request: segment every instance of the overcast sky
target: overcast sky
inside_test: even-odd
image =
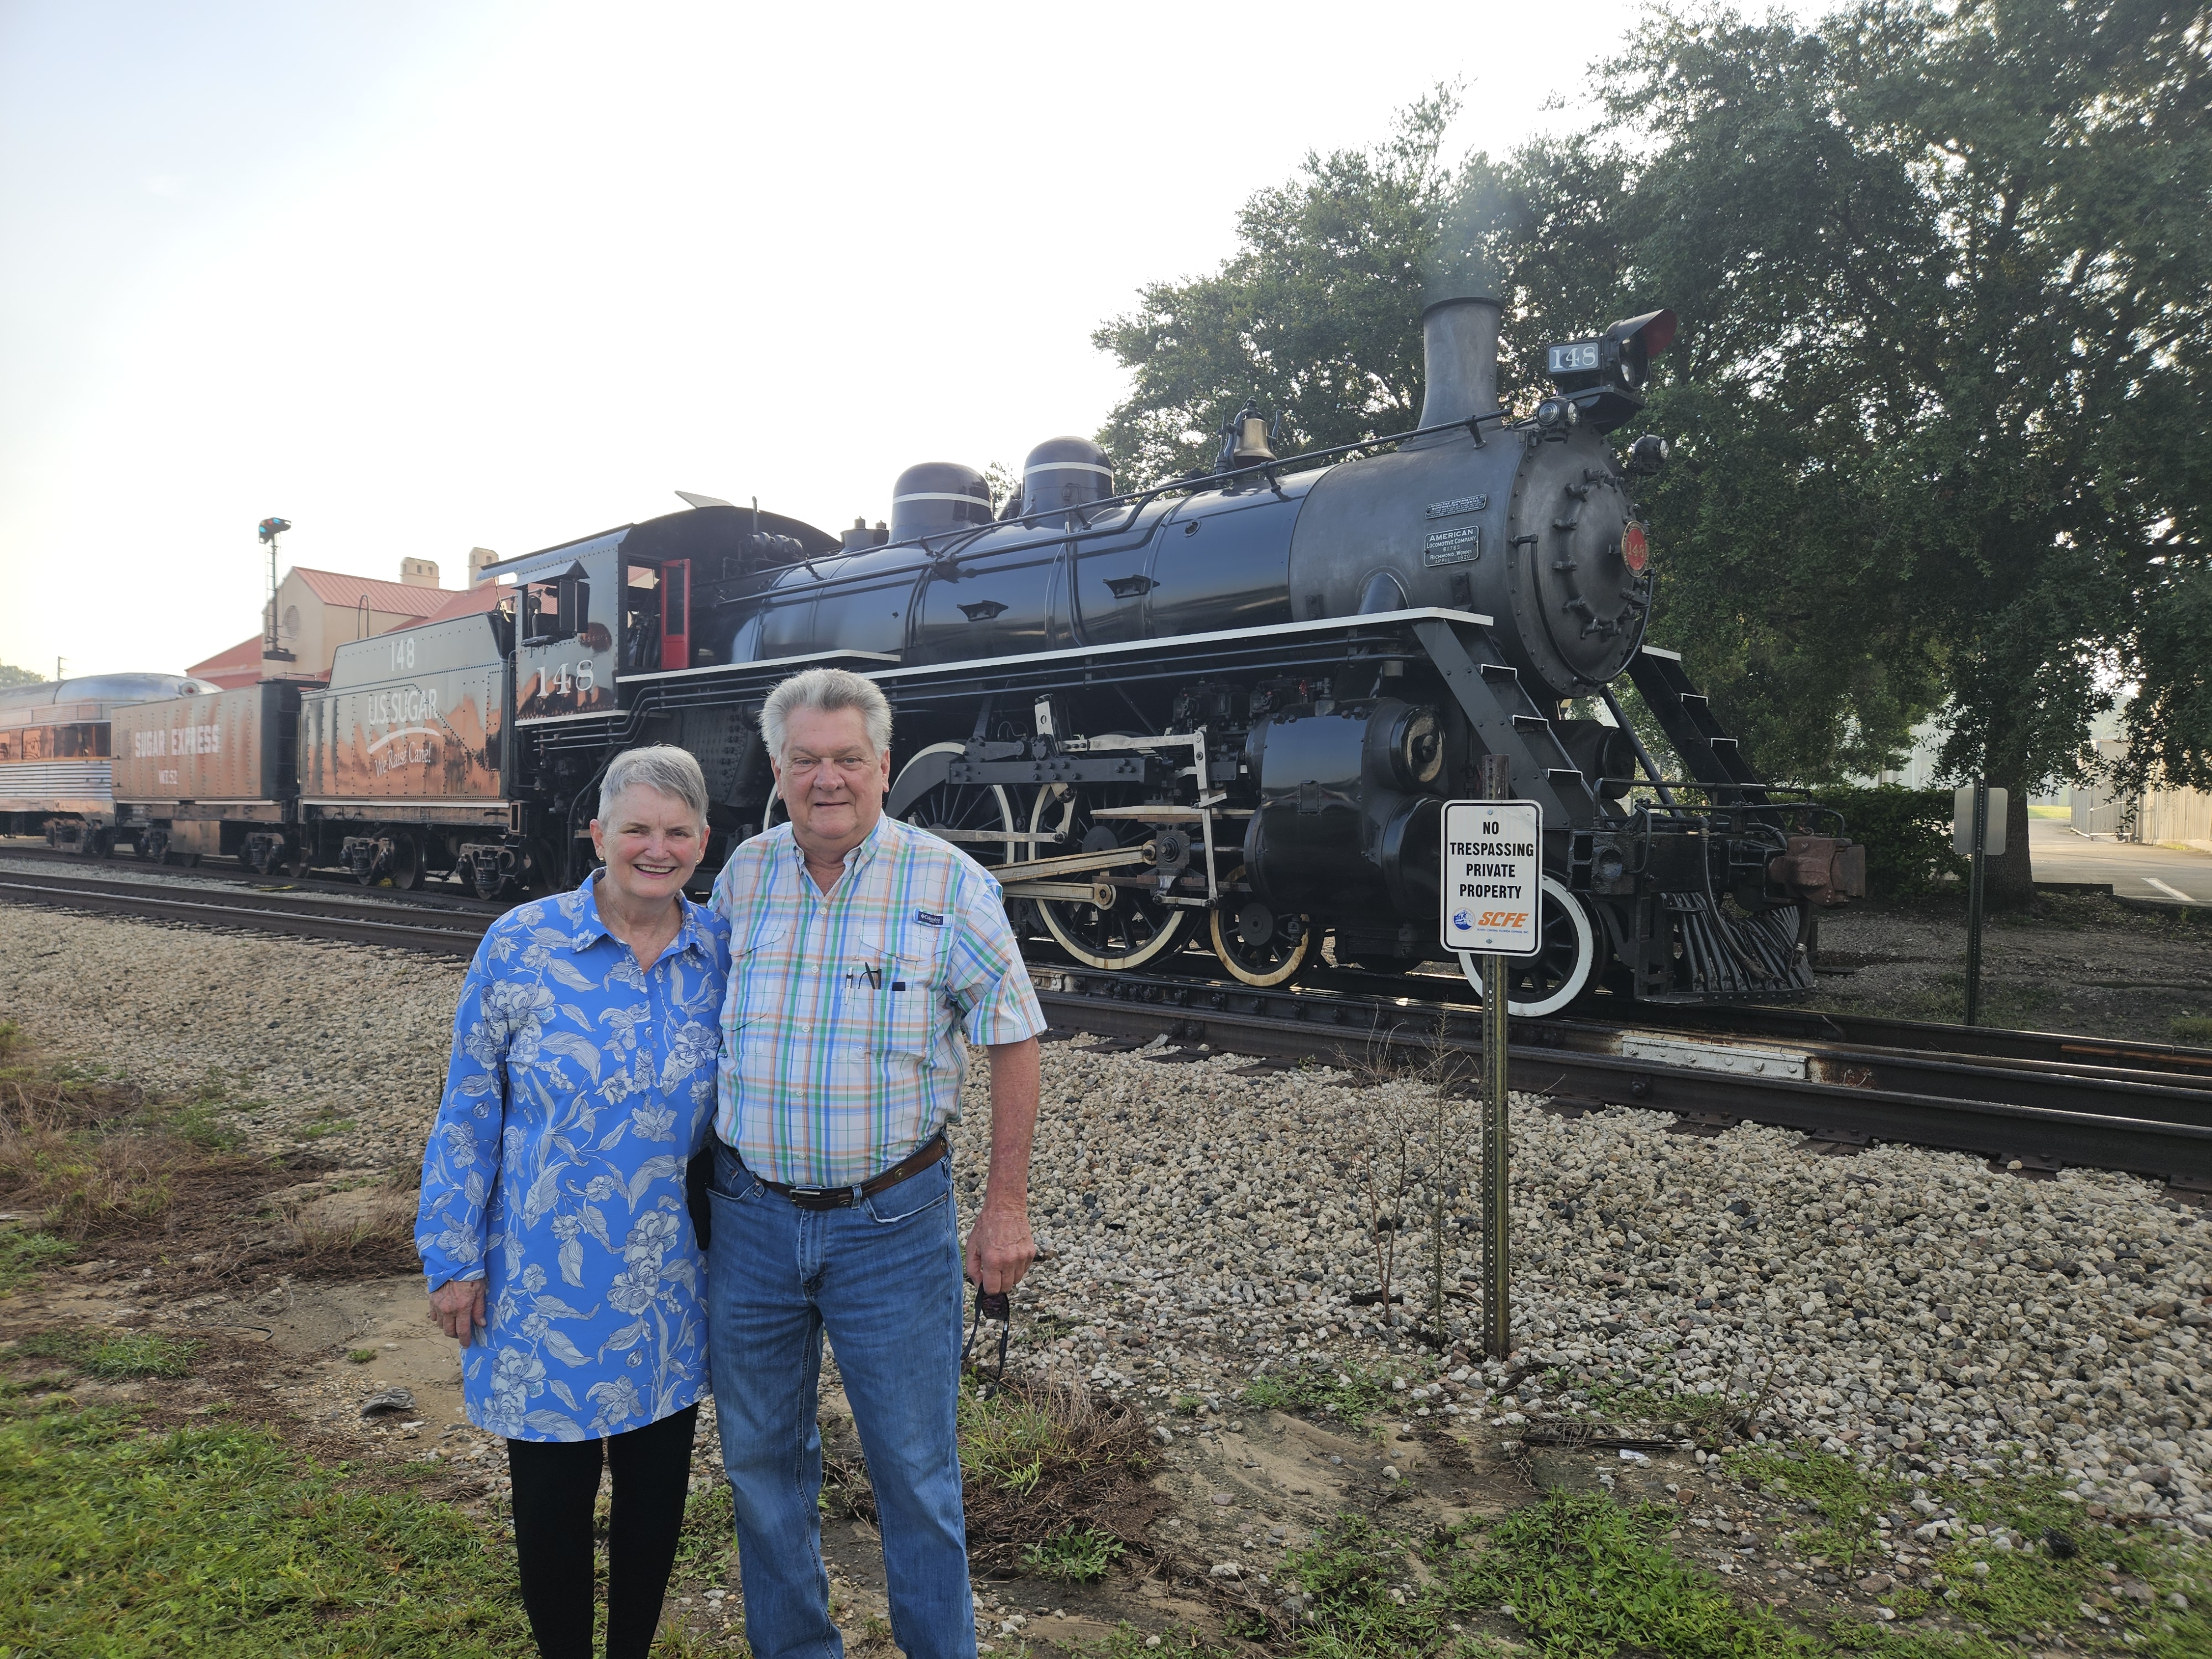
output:
[[[257,630],[267,573],[253,526],[270,514],[294,520],[283,561],[395,579],[403,555],[434,558],[458,587],[471,544],[512,555],[680,507],[674,489],[749,499],[825,526],[884,516],[896,472],[917,459],[1015,464],[1039,438],[1097,428],[1121,383],[1088,336],[1146,282],[1207,270],[1230,251],[1237,205],[1294,172],[1304,153],[1376,141],[1399,109],[1441,80],[1465,83],[1459,144],[1498,149],[1579,115],[1544,105],[1579,96],[1641,8],[1623,3],[1223,7],[564,5],[476,0],[340,4],[0,0],[0,659],[52,673],[180,668]]]

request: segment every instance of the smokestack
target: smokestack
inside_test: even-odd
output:
[[[1498,409],[1498,350],[1502,307],[1495,299],[1469,295],[1440,300],[1423,311],[1425,392],[1419,424],[1424,428],[1464,421]]]

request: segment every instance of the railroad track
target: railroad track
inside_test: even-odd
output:
[[[1695,1030],[1650,1021],[1640,1007],[1634,1024],[1566,1019],[1515,1022],[1509,1062],[1514,1087],[1549,1097],[1553,1109],[1571,1114],[1609,1104],[1674,1112],[1686,1133],[1715,1133],[1743,1121],[1793,1128],[1840,1152],[1887,1140],[1974,1153],[2033,1174],[2075,1165],[2121,1170],[2165,1181],[2183,1197],[2212,1194],[2212,1054],[2164,1047],[2083,1043],[2044,1034],[2008,1033],[2017,1052],[1992,1054],[1856,1042],[1844,1023],[1784,1009],[1753,1032]],[[1202,1045],[1291,1064],[1325,1062],[1369,1070],[1458,1058],[1472,1088],[1481,1046],[1479,1015],[1462,1004],[1400,996],[1389,1001],[1346,993],[1260,991],[1227,982],[1038,967],[1032,969],[1046,1012],[1056,1027],[1141,1042],[1161,1037],[1188,1052]],[[1868,1021],[1923,1046],[1963,1028]],[[1795,1035],[1778,1035],[1789,1020],[1800,1022]]]
[[[386,904],[457,910],[494,916],[511,907],[509,902],[486,902],[440,880],[436,890],[404,890],[386,886],[364,887],[349,877],[316,872],[297,878],[261,874],[229,860],[194,865],[150,863],[122,855],[105,860],[40,847],[12,845],[0,840],[0,860],[21,860],[51,867],[57,879],[117,880],[103,872],[131,872],[153,880],[173,879],[181,884],[203,884],[248,888],[258,893],[289,892],[342,901],[349,897]]]
[[[210,887],[107,880],[76,875],[27,875],[0,872],[0,901],[136,917],[212,928],[228,928],[415,950],[467,957],[497,913],[455,907],[397,906],[378,901],[247,890],[234,894]]]
[[[1568,1115],[1613,1103],[1675,1113],[1685,1133],[1716,1133],[1741,1121],[1790,1127],[1839,1152],[1887,1140],[1974,1153],[2036,1174],[2075,1165],[2129,1171],[2167,1182],[2179,1196],[2212,1195],[2212,1051],[1771,1008],[1645,1006],[1628,1024],[1588,1018],[1516,1022],[1510,1053],[1512,1082]],[[1190,974],[1108,974],[1039,961],[1031,968],[1047,1016],[1059,1030],[1140,1044],[1159,1038],[1193,1058],[1200,1046],[1289,1065],[1324,1063],[1368,1071],[1456,1057],[1471,1084],[1480,1048],[1480,1018],[1465,988],[1441,976],[1327,973],[1299,989],[1262,990]],[[0,900],[468,957],[495,913],[493,907],[448,902],[423,915],[380,900],[247,889],[238,893],[65,874],[0,874]]]

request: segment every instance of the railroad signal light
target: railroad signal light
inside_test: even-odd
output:
[[[272,516],[262,520],[258,526],[258,538],[261,542],[273,546],[277,537],[293,528],[290,521],[281,517]]]

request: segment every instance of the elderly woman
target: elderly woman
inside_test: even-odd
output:
[[[605,1444],[612,1481],[606,1656],[645,1659],[656,1628],[682,1518],[699,1398],[708,1389],[701,1249],[686,1204],[686,1167],[709,1134],[728,957],[727,924],[682,894],[705,850],[707,794],[698,763],[682,749],[659,745],[620,753],[607,768],[591,834],[605,865],[578,890],[520,907],[498,920],[484,938],[462,987],[447,1088],[425,1155],[416,1233],[435,1321],[459,1343],[469,1420],[507,1439],[522,1595],[540,1652],[551,1659],[590,1654],[593,1624],[593,1513]]]

